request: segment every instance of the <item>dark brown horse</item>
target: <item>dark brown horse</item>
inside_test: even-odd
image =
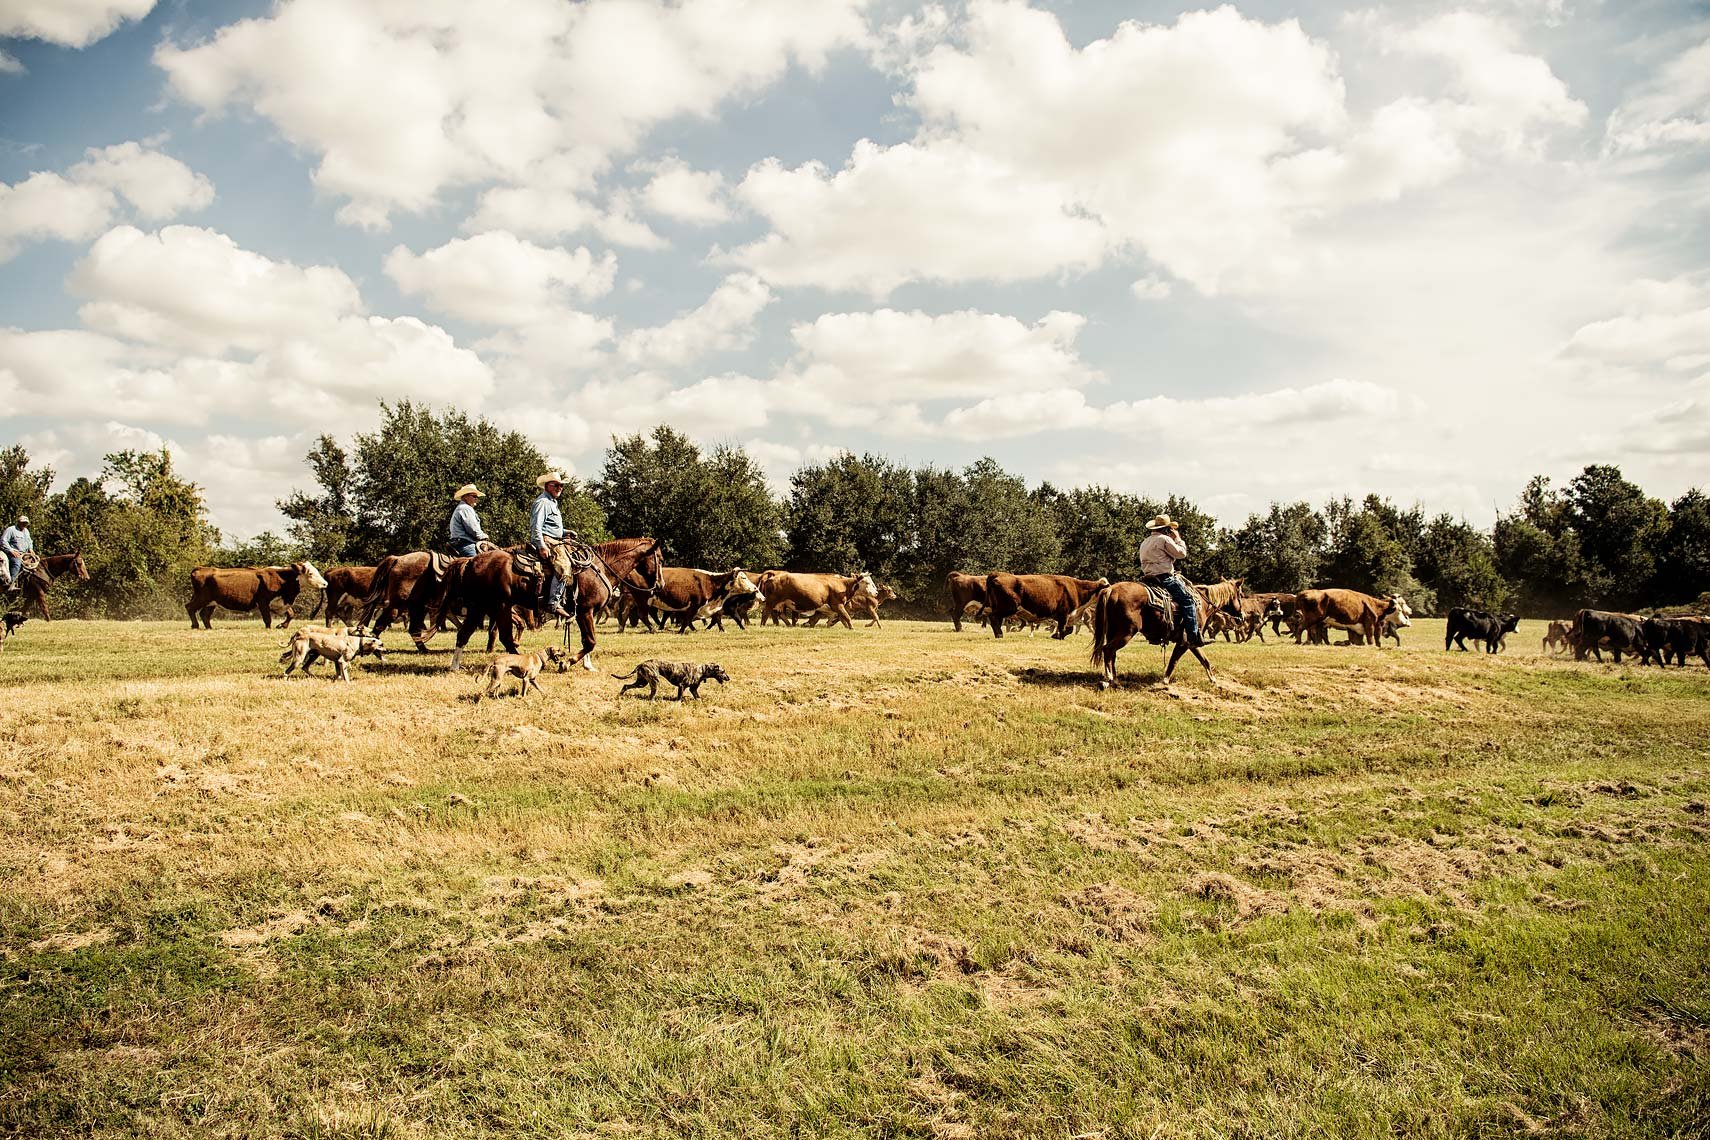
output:
[[[1190,651],[1205,669],[1207,679],[1216,682],[1209,662],[1199,648],[1188,643],[1185,622],[1179,606],[1154,602],[1145,584],[1123,581],[1101,589],[1093,600],[1092,628],[1094,641],[1090,661],[1100,668],[1099,689],[1109,688],[1117,683],[1116,655],[1138,634],[1154,645],[1173,645],[1165,669],[1163,681],[1168,684],[1180,657]],[[1203,607],[1202,624],[1210,613],[1241,601],[1241,580],[1226,580],[1207,586],[1194,586]]]
[[[23,600],[19,611],[24,613],[33,602],[44,621],[52,621],[46,599],[53,580],[62,574],[72,572],[79,581],[88,582],[90,578],[83,559],[80,553],[40,557],[38,569],[32,570],[22,570],[20,574],[21,582],[20,586]]]
[[[442,626],[441,606],[446,592],[447,579],[470,559],[431,554],[427,550],[386,556],[375,568],[369,591],[363,605],[359,624],[379,637],[398,613],[408,613],[409,634],[419,651],[427,652],[427,642]],[[429,628],[430,612],[433,619]]]

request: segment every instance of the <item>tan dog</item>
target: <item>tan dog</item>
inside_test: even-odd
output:
[[[509,677],[516,677],[521,683],[516,695],[525,696],[531,684],[537,692],[543,692],[538,684],[538,677],[547,664],[555,664],[559,673],[566,671],[568,656],[562,648],[554,645],[539,651],[523,654],[502,654],[493,659],[484,673],[486,682],[485,691],[476,695],[477,704],[482,696],[495,697],[503,681]]]
[[[301,628],[294,632],[279,659],[281,663],[288,663],[284,675],[288,676],[299,668],[307,675],[309,668],[317,659],[324,658],[333,662],[335,667],[335,679],[350,683],[349,665],[358,656],[373,655],[384,661],[385,650],[380,639],[361,629],[341,632],[322,628]]]

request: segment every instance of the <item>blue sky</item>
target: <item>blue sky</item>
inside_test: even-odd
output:
[[[452,402],[524,431],[577,472],[594,473],[608,438],[667,421],[705,442],[742,442],[781,484],[795,465],[848,449],[957,466],[987,453],[1031,479],[1192,496],[1233,523],[1272,499],[1377,491],[1487,523],[1536,471],[1564,479],[1588,462],[1616,462],[1655,493],[1672,497],[1710,473],[1710,23],[1702,4],[1508,0],[1392,4],[904,3],[851,0],[514,0],[504,8],[398,0],[255,3],[0,0],[0,432],[72,478],[118,447],[166,445],[206,488],[215,522],[236,535],[280,525],[272,502],[306,480],[301,458],[316,434],[366,431],[382,398]]]

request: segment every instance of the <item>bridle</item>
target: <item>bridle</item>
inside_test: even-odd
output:
[[[615,597],[618,592],[613,580],[644,597],[653,597],[660,588],[663,568],[662,555],[656,539],[653,548],[645,558],[638,560],[638,565],[632,565],[627,574],[620,575],[595,546],[587,546],[588,552],[603,565],[612,577],[600,576],[608,592]],[[639,567],[640,562],[653,563],[654,579],[652,584],[648,585],[642,576]]]

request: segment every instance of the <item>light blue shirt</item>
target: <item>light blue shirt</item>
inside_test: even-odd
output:
[[[543,544],[543,538],[562,539],[566,533],[558,501],[543,492],[534,500],[531,509],[529,534],[530,544],[538,550]]]
[[[481,527],[475,509],[468,503],[459,502],[450,517],[448,533],[451,542],[458,545],[489,540]]]
[[[15,578],[21,568],[20,556],[24,553],[33,551],[33,540],[29,531],[13,525],[0,534],[0,545],[8,560],[10,573]]]

